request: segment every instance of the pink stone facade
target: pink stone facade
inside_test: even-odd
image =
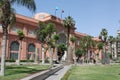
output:
[[[38,51],[39,57],[41,60],[42,56],[42,50],[41,43],[37,40],[35,35],[34,32],[34,31],[38,26],[39,21],[47,23],[47,22],[51,22],[55,24],[55,27],[57,31],[57,34],[61,34],[61,36],[65,35],[66,37],[67,33],[65,32],[67,32],[65,28],[62,24],[62,20],[52,15],[44,13],[39,13],[37,14],[32,18],[27,17],[22,15],[16,14],[16,21],[15,25],[11,28],[8,29],[8,33],[9,33],[7,41],[6,55],[6,59],[10,59],[12,57],[12,59],[18,52],[17,50],[12,50],[11,45],[11,43],[12,45],[14,41],[16,43],[13,45],[16,45],[20,43],[19,39],[18,41],[17,30],[22,29],[25,35],[25,37],[22,42],[21,56],[21,60],[27,60],[29,55],[30,53],[30,55],[34,55],[35,53],[36,48]],[[81,37],[86,35],[87,34],[82,34],[78,32],[75,32],[75,28],[73,28],[70,33],[72,34],[70,35],[75,35],[77,38],[78,41]],[[2,38],[2,28],[0,25],[0,46],[1,44]],[[30,47],[34,47],[35,49],[33,51],[29,50]],[[81,46],[77,45],[80,43],[76,43],[76,48]],[[1,49],[1,46],[0,47],[0,58],[1,56],[1,51],[2,53]],[[49,57],[49,54],[48,51],[46,56]],[[54,59],[56,59],[56,54],[54,54]],[[14,54],[16,54],[13,56],[12,56],[12,52]],[[97,41],[96,38],[95,40]]]

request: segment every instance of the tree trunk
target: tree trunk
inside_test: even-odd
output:
[[[44,64],[46,60],[46,55],[48,48],[44,48],[43,46],[42,58],[42,64]]]
[[[106,43],[104,43],[104,45],[103,50],[104,48],[102,55],[102,64],[106,64],[107,61],[106,56]]]
[[[21,39],[20,42],[19,47],[18,58],[17,65],[20,65],[20,61],[21,55],[22,43]]]
[[[2,45],[2,49],[1,62],[1,71],[0,75],[3,76],[5,75],[5,65],[6,51],[6,45],[7,47],[6,43],[7,45],[7,40],[8,30],[7,29],[10,22],[9,18],[10,20],[10,16],[11,10],[10,12],[11,8],[10,1],[8,0],[6,0],[4,5],[5,6],[1,7],[1,9],[3,12],[2,18],[0,22],[1,22],[3,31],[3,36]]]
[[[38,65],[39,61],[39,48],[36,48],[35,51],[35,63],[37,63]]]
[[[105,64],[109,64],[110,63],[109,58],[109,56],[106,52],[106,42],[105,44],[105,50],[104,48],[105,54],[104,52],[105,56],[105,60],[104,58],[105,61]]]
[[[56,62],[58,62],[58,53],[57,55],[58,51],[58,47],[56,45],[55,49],[56,53],[55,51],[56,58]]]
[[[3,76],[5,75],[5,63],[6,53],[6,49],[7,39],[7,35],[3,35],[2,45],[2,49],[1,62],[1,74],[0,75]]]
[[[70,56],[69,51],[70,46],[69,42],[70,30],[71,29],[67,28],[67,41],[68,39],[67,46],[67,60],[66,61],[69,66],[70,62],[69,64],[70,61],[69,60],[69,54]]]
[[[70,45],[68,48],[68,57],[67,55],[68,60],[67,58],[68,62],[67,63],[68,65],[73,64],[73,60],[72,51],[72,47]]]
[[[88,46],[87,48],[87,58],[86,63],[89,63],[89,57]]]
[[[112,49],[112,43],[110,43],[110,52],[111,50],[110,54],[112,55],[113,50]],[[111,56],[111,60],[113,57],[114,56]]]
[[[72,50],[72,57],[71,61],[75,60],[74,61],[73,63],[76,65],[76,61],[75,50],[75,43],[73,43]]]
[[[53,53],[53,49],[51,48],[49,48],[50,56],[50,69],[54,68],[53,67],[53,55],[52,57]]]
[[[42,48],[42,64],[46,63],[45,62],[45,54],[44,56],[45,52],[45,50],[46,49]]]

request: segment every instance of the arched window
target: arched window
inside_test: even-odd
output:
[[[10,46],[10,58],[12,59],[16,59],[14,60],[18,59],[18,55],[19,47],[19,43],[17,41],[13,41]]]
[[[15,51],[19,51],[19,43],[16,41],[14,41],[11,43],[10,50]]]
[[[28,52],[35,52],[35,45],[32,43],[31,42],[28,46]]]
[[[31,44],[28,44],[28,59],[33,60],[35,56],[35,45],[33,43],[29,43]]]

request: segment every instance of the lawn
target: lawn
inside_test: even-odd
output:
[[[20,78],[24,78],[26,76],[30,75],[34,73],[48,69],[50,67],[47,65],[24,65],[16,66],[18,65],[13,65],[11,66],[7,66],[6,69],[5,73],[6,71],[5,76],[6,77],[1,77],[0,75],[0,80],[19,80]]]
[[[65,80],[69,79],[67,80],[120,80],[120,64],[118,65],[98,65],[84,66],[73,66],[71,70],[68,71],[67,76],[69,72],[69,75],[67,79],[63,79]]]

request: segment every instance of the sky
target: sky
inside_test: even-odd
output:
[[[63,18],[62,16],[63,19],[68,16],[70,15],[74,19],[76,23],[75,27],[77,28],[76,31],[81,33],[85,33],[95,37],[99,36],[100,32],[101,32],[102,28],[106,28],[108,32],[108,35],[116,36],[117,34],[117,30],[119,30],[120,28],[120,0],[35,0],[37,9],[35,13],[34,13],[30,11],[26,8],[19,5],[13,5],[13,9],[14,7],[17,14],[18,13],[29,17],[33,17],[36,13],[45,12],[50,14],[55,15],[55,10],[57,6],[58,8],[58,10],[56,12],[56,16],[60,18],[61,18],[61,11],[64,10],[64,13],[62,14]]]

